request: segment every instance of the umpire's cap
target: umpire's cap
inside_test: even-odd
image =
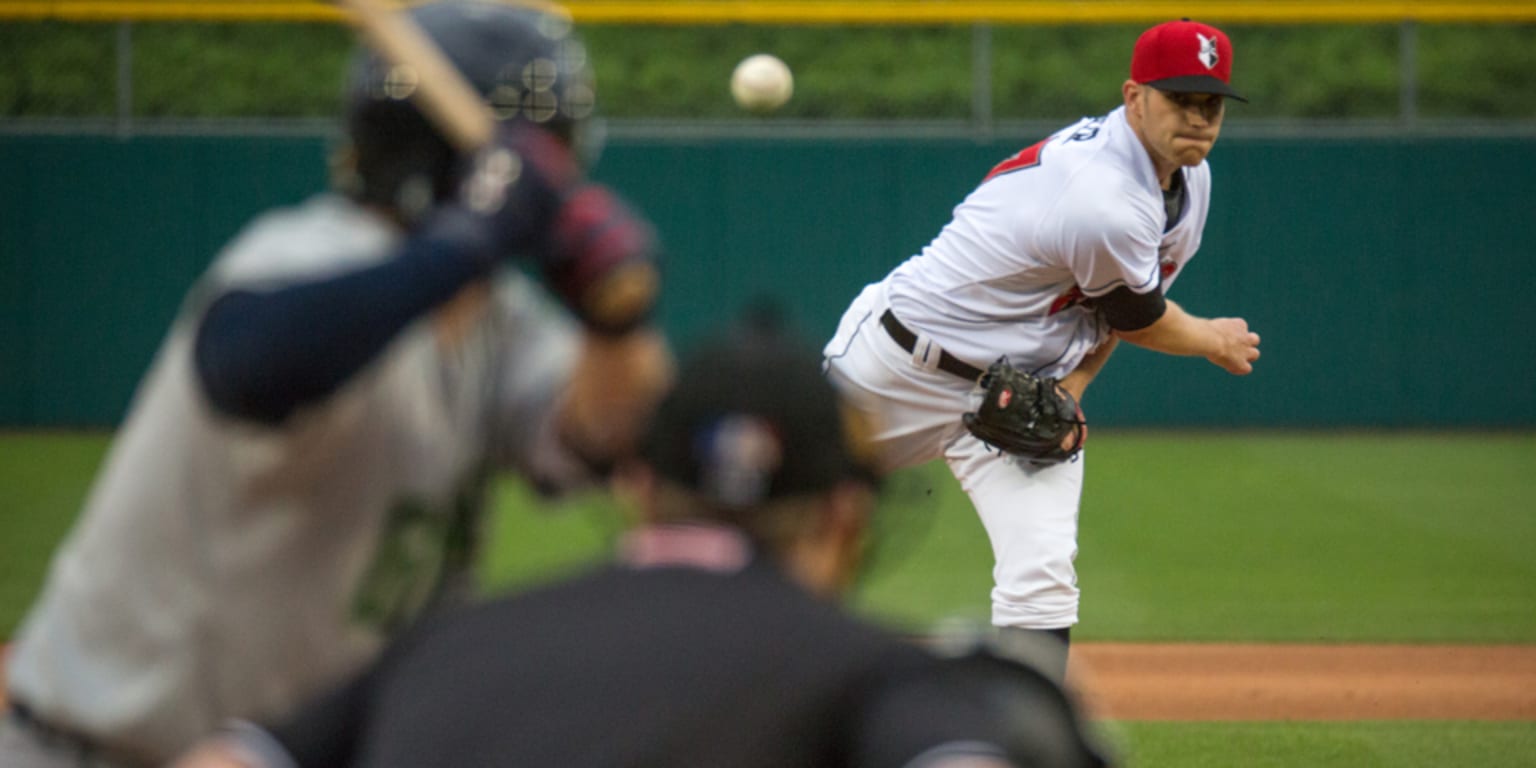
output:
[[[778,498],[821,492],[849,478],[875,483],[869,450],[867,421],[844,405],[822,372],[820,358],[790,337],[778,320],[760,312],[735,328],[698,344],[682,363],[676,387],[662,402],[641,446],[641,459],[662,476],[724,507],[743,508]]]

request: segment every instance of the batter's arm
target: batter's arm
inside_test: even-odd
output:
[[[1114,334],[1133,344],[1165,354],[1204,357],[1212,363],[1235,375],[1245,375],[1253,371],[1253,362],[1259,358],[1260,335],[1249,330],[1246,320],[1239,318],[1201,318],[1187,312],[1178,304],[1170,300],[1166,304],[1166,311],[1154,323],[1136,330],[1116,330]]]
[[[585,335],[580,354],[563,399],[556,412],[557,428],[564,443],[592,469],[604,474],[617,462],[630,456],[637,447],[642,431],[663,396],[674,382],[675,364],[669,343],[659,329],[644,325],[619,337],[589,330]]]

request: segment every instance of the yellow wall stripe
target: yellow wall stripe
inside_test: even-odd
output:
[[[1496,23],[1536,22],[1536,2],[1424,1],[1353,0],[1349,2],[1320,2],[1309,0],[1191,0],[1187,2],[1122,2],[1111,0],[983,0],[944,2],[909,0],[857,2],[825,0],[674,0],[573,0],[564,5],[579,22],[679,25],[712,24],[961,24],[979,22],[1006,24],[1071,24],[1140,23],[1184,16],[1228,24],[1391,23],[1402,21]],[[342,11],[324,2],[240,0],[0,0],[0,19],[55,19],[71,21],[162,20],[241,21],[341,21]]]

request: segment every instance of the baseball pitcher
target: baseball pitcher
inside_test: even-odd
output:
[[[1074,568],[1086,422],[1078,405],[1119,339],[1167,354],[1201,356],[1232,374],[1248,374],[1259,355],[1259,339],[1241,318],[1200,318],[1165,297],[1199,246],[1211,196],[1211,172],[1206,160],[1222,126],[1226,98],[1242,100],[1230,85],[1232,46],[1224,33],[1208,25],[1183,19],[1154,26],[1136,41],[1121,106],[1104,116],[1084,119],[1000,162],[956,209],[952,220],[925,249],[864,290],[849,307],[824,351],[829,377],[884,426],[879,438],[886,466],[897,467],[943,458],[968,494],[989,534],[995,559],[992,617],[995,626],[1054,634],[1064,644],[1078,618],[1079,595]]]

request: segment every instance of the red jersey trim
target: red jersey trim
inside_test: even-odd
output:
[[[1022,150],[995,166],[984,179],[983,183],[1001,175],[1015,171],[1034,167],[1040,165],[1040,156],[1048,138]]]

